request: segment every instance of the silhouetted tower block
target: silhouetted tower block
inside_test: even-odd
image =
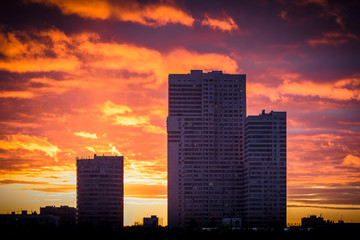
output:
[[[286,226],[286,112],[270,112],[267,115],[263,109],[262,114],[255,116],[247,116],[245,123],[244,163],[245,183],[245,224],[249,227],[276,228]]]
[[[168,145],[168,225],[177,227],[198,226],[216,226],[221,225],[224,218],[237,218],[241,217],[243,209],[242,180],[243,172],[243,144],[244,122],[246,114],[246,74],[224,74],[220,71],[205,73],[201,70],[191,70],[191,74],[169,74],[169,115],[167,119]]]
[[[124,156],[96,156],[96,153],[93,158],[87,157],[77,157],[77,221],[79,225],[94,226],[102,226],[106,225],[116,227],[123,227],[123,164]]]

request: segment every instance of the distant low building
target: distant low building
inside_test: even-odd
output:
[[[324,231],[342,231],[342,232],[346,231],[350,231],[359,232],[360,230],[360,223],[346,223],[342,220],[338,220],[337,224],[332,220],[324,220],[324,219],[321,215],[318,217],[315,215],[310,215],[309,217],[305,217],[301,219],[301,228],[306,230],[309,231],[313,230]]]
[[[47,215],[58,216],[60,219],[60,225],[75,225],[76,221],[76,208],[67,206],[61,206],[59,207],[51,206],[40,207],[40,215]]]
[[[321,227],[325,225],[326,223],[322,217],[318,217],[315,215],[310,215],[309,217],[305,217],[301,219],[301,226],[304,228],[308,228]]]
[[[146,227],[158,227],[159,225],[159,218],[155,215],[151,215],[151,217],[150,218],[146,217],[143,218],[143,226]]]
[[[15,214],[15,212],[12,212],[12,214],[0,214],[0,225],[3,226],[49,226],[58,227],[59,225],[60,217],[56,216],[48,215],[38,215],[35,211],[31,214],[27,214],[27,210],[22,210],[22,214]]]

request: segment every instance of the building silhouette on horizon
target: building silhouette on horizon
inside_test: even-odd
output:
[[[274,219],[281,224],[274,224],[286,227],[286,114],[273,112],[274,117],[280,114],[282,119],[279,123],[273,119],[274,127],[285,128],[285,138],[278,131],[271,132],[271,137],[276,138],[275,142],[271,141],[264,149],[255,147],[251,144],[244,148],[245,134],[255,140],[267,137],[267,132],[261,132],[261,136],[253,135],[252,131],[245,131],[245,121],[249,130],[257,125],[250,116],[246,121],[246,74],[224,74],[220,71],[205,73],[201,70],[191,70],[191,74],[169,74],[168,87],[168,104],[169,114],[167,120],[168,146],[168,226],[173,227],[214,227],[223,226],[227,222],[241,222],[242,227],[275,227],[269,220]],[[258,163],[264,164],[259,174],[253,182],[253,172],[258,170]],[[255,161],[253,156],[261,156],[275,153],[275,157],[267,158],[263,156]],[[278,158],[276,154],[282,154],[285,149],[285,155]],[[276,142],[285,140],[285,145],[281,142]],[[257,215],[259,210],[262,215]]]
[[[242,197],[243,145],[244,124],[246,113],[246,74],[224,74],[220,71],[205,73],[200,70],[191,70],[191,74],[169,74],[169,115],[167,119],[168,145],[168,225],[172,227],[205,226],[220,226],[223,219],[237,218],[241,217],[244,202]]]
[[[59,224],[62,226],[74,226],[76,222],[76,208],[62,205],[64,206],[57,207],[55,206],[50,206],[40,207],[40,215],[47,215],[58,216],[59,218]]]
[[[244,163],[244,197],[245,201],[244,220],[248,227],[277,228],[286,226],[286,112],[276,112],[272,111],[266,114],[264,109],[261,114],[257,116],[248,116],[245,121]]]
[[[124,156],[98,156],[94,153],[94,157],[89,156],[85,157],[77,157],[77,222],[79,226],[103,226],[107,225],[115,227],[123,227],[123,203],[124,199],[123,186],[123,166]]]
[[[159,218],[155,215],[151,215],[151,217],[144,217],[143,220],[143,227],[158,227],[159,225]]]
[[[50,214],[39,214],[35,211],[28,213],[28,211],[26,210],[21,210],[21,214],[17,214],[14,211],[10,214],[0,214],[0,226],[2,237],[3,235],[3,230],[13,229],[13,227],[21,229],[23,227],[37,227],[41,226],[46,227],[57,227],[59,226],[60,218],[59,216],[55,216]]]

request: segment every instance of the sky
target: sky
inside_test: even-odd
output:
[[[290,224],[299,223],[302,217],[319,213],[326,219],[360,222],[360,24],[359,1],[299,0],[295,1],[275,0],[235,1],[195,0],[126,1],[100,0],[15,0],[0,2],[0,214],[23,209],[35,211],[46,205],[68,205],[76,208],[76,156],[99,154],[124,156],[125,187],[124,224],[130,225],[146,216],[156,214],[167,224],[167,149],[166,145],[167,81],[169,73],[189,73],[191,69],[201,69],[206,72],[218,70],[231,74],[241,73],[247,75],[247,115],[260,114],[262,110],[287,111],[287,217]]]

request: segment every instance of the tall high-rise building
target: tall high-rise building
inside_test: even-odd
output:
[[[262,114],[255,116],[247,116],[245,123],[244,163],[244,182],[245,186],[244,190],[245,208],[245,222],[248,227],[261,227],[265,228],[282,227],[286,227],[286,112],[270,112],[267,115],[263,109]]]
[[[107,225],[117,227],[123,227],[123,164],[124,156],[97,156],[95,153],[94,157],[77,157],[77,221],[79,225],[96,226],[102,226]]]
[[[243,148],[244,122],[246,115],[246,74],[224,74],[220,71],[205,73],[201,70],[191,70],[191,74],[169,74],[169,115],[167,119],[168,145],[168,226],[186,227],[194,225],[199,226],[216,226],[221,224],[224,219],[241,217],[243,209],[242,185],[243,179]]]

